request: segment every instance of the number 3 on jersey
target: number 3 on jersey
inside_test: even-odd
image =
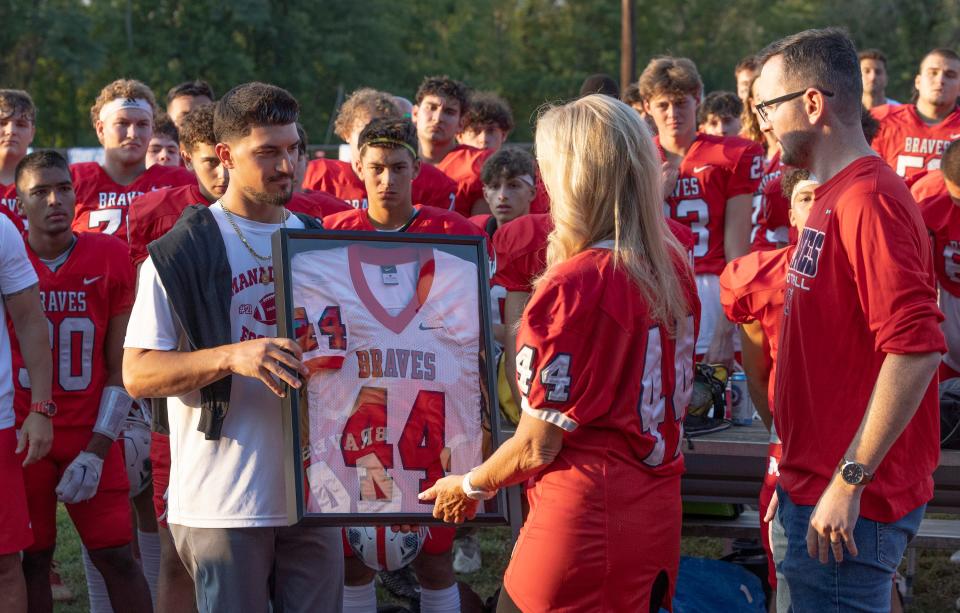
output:
[[[709,246],[709,229],[708,225],[710,220],[709,210],[707,202],[702,199],[688,199],[679,201],[676,206],[676,212],[673,218],[678,222],[688,225],[696,238],[696,242],[693,253],[695,258],[701,258],[707,254]]]

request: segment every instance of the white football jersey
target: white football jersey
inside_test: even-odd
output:
[[[296,336],[304,350],[303,361],[311,370],[307,386],[309,437],[305,451],[307,511],[331,513],[419,513],[428,511],[433,503],[421,503],[416,496],[448,472],[464,473],[482,462],[481,400],[479,366],[480,330],[476,265],[439,250],[415,247],[399,249],[356,244],[346,247],[295,255],[291,261]]]

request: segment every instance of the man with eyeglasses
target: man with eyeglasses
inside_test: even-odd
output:
[[[786,549],[778,567],[778,610],[891,610],[891,582],[907,545],[916,532],[933,490],[932,474],[938,463],[938,404],[935,374],[944,350],[931,250],[919,211],[904,182],[868,146],[860,123],[862,86],[856,49],[842,29],[804,30],[772,44],[760,55],[763,65],[757,85],[762,130],[772,131],[782,145],[783,164],[807,169],[821,183],[789,268],[775,383],[775,426],[783,441],[779,481],[770,513],[774,550]]]
[[[909,180],[926,171],[939,169],[942,152],[950,142],[960,139],[960,109],[956,103],[960,93],[960,55],[950,49],[933,49],[922,59],[914,84],[917,91],[915,104],[887,105],[874,108],[869,112],[880,122],[880,128],[871,145],[889,165],[901,176]]]
[[[763,151],[758,143],[735,137],[712,136],[697,131],[697,108],[701,100],[703,86],[695,64],[687,58],[661,57],[650,61],[638,82],[646,111],[653,117],[659,133],[655,140],[669,174],[676,172],[676,183],[664,204],[667,217],[689,227],[696,241],[693,253],[697,287],[702,307],[701,323],[695,351],[698,360],[731,365],[739,339],[734,338],[734,326],[724,317],[720,301],[719,275],[728,261],[748,253],[751,228],[752,198],[763,173]]]

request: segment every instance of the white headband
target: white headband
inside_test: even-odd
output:
[[[100,121],[104,121],[119,110],[139,110],[144,112],[153,117],[153,108],[146,99],[140,98],[115,98],[101,108],[98,116]]]
[[[535,187],[535,182],[533,178],[529,174],[519,175],[520,176],[511,177],[519,180],[527,184],[532,187]]]
[[[817,181],[813,180],[800,180],[794,187],[793,192],[791,195],[791,199],[792,201],[793,195],[797,194],[799,190],[806,188],[810,186],[817,186],[821,184]]]

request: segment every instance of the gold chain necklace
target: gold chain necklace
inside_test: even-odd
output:
[[[250,244],[240,229],[234,218],[234,214],[221,202],[221,206],[225,213],[228,221],[243,244],[250,254],[256,259],[263,262],[272,261],[272,256],[263,256],[257,253]],[[281,220],[281,227],[286,230],[286,220],[288,213],[284,209]]]

